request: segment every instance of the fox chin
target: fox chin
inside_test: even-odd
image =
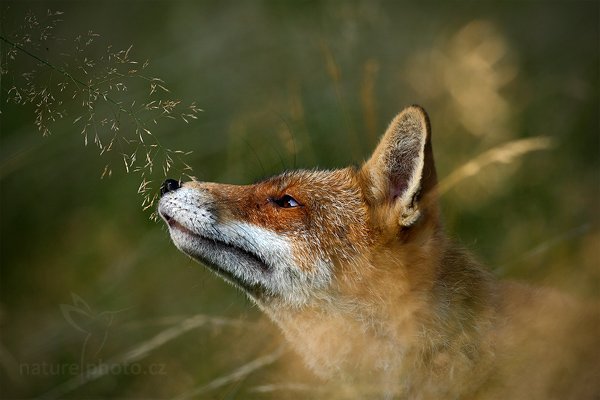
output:
[[[497,279],[443,232],[438,201],[436,171],[433,157],[430,124],[424,109],[411,105],[394,118],[370,158],[359,168],[290,171],[251,185],[242,186],[194,181],[184,183],[170,179],[164,182],[158,209],[177,248],[244,292],[280,327],[289,342],[314,372],[328,381],[354,385],[360,397],[423,399],[600,399],[600,309],[597,304],[585,304],[559,292]]]

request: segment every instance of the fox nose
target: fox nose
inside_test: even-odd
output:
[[[165,194],[169,192],[174,191],[180,188],[181,187],[179,181],[172,179],[166,179],[161,186],[160,191],[161,198],[164,194]]]

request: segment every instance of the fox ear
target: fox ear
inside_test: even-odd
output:
[[[437,182],[431,146],[430,127],[427,114],[421,107],[412,106],[405,109],[394,118],[371,157],[362,168],[367,181],[368,198],[378,204],[386,203],[392,206],[398,213],[399,222],[401,226],[410,226],[418,220],[427,204],[420,204],[424,195],[431,191]]]

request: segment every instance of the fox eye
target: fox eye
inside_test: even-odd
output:
[[[292,208],[300,206],[300,204],[292,197],[288,195],[285,195],[280,198],[271,200],[280,207],[283,208]]]

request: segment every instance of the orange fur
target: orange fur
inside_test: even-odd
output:
[[[182,184],[193,193],[204,193],[194,204],[178,203],[177,192],[167,199],[161,212],[168,222],[178,218],[177,207],[192,207],[192,211],[211,214],[210,229],[218,230],[231,222],[242,222],[270,233],[290,246],[293,261],[290,282],[309,282],[294,280],[294,276],[311,276],[322,272],[328,283],[303,287],[306,296],[295,302],[276,290],[247,290],[253,299],[277,325],[314,372],[331,381],[351,385],[357,397],[381,396],[414,399],[597,399],[600,395],[600,330],[597,305],[583,305],[563,294],[498,280],[443,234],[436,194],[436,177],[428,119],[421,107],[409,107],[395,118],[370,159],[359,169],[348,168],[332,171],[293,171],[247,187],[197,182]],[[244,288],[250,284],[228,264],[216,266],[229,272],[226,278]],[[282,207],[275,201],[286,195],[296,199],[298,206]],[[190,242],[206,228],[190,228]],[[262,241],[247,250],[261,256]],[[223,236],[225,242],[240,245],[235,237]],[[266,259],[266,270],[279,268]],[[206,255],[187,252],[200,260]],[[261,287],[261,276],[252,285]]]

